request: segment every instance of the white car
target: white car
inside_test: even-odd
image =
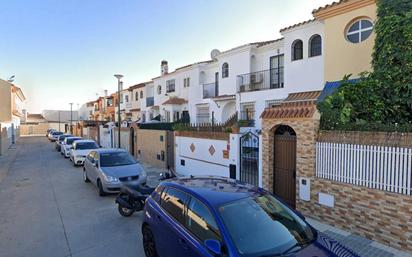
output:
[[[83,138],[79,137],[66,137],[62,143],[61,148],[61,153],[65,158],[69,158],[70,156],[70,151],[72,147],[73,142],[77,140],[81,140]]]
[[[81,165],[83,165],[86,157],[89,153],[91,151],[99,148],[98,144],[93,140],[77,140],[72,144],[72,148],[70,151],[70,159],[73,163],[74,166]]]
[[[51,142],[56,142],[54,141],[58,140],[59,136],[64,134],[63,132],[57,131],[53,131],[49,133],[48,138]]]

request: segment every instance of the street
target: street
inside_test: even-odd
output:
[[[82,179],[82,167],[74,167],[68,159],[64,159],[54,148],[45,137],[26,137],[19,141],[17,157],[11,165],[9,175],[0,183],[0,248],[2,257],[14,256],[51,256],[55,257],[64,256],[88,256],[144,256],[140,230],[142,213],[135,213],[131,218],[125,218],[119,215],[114,200],[114,196],[98,197],[97,188],[90,184],[84,183]]]

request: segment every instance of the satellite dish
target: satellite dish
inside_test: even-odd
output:
[[[210,56],[211,54],[211,59],[216,60],[216,58],[220,53],[221,52],[217,49],[214,49],[212,50]]]

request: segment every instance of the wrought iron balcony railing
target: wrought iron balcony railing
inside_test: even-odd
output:
[[[284,88],[284,70],[282,66],[278,68],[274,68],[269,70],[266,70],[239,75],[237,77],[237,92],[246,92],[263,90],[279,88]]]
[[[218,83],[214,82],[214,83],[203,84],[203,99],[210,98],[218,96]]]

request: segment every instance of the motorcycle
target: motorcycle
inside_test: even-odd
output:
[[[155,190],[155,187],[150,187],[146,185],[123,185],[120,190],[120,192],[116,198],[115,203],[118,204],[118,211],[121,215],[125,217],[129,217],[135,212],[142,211],[147,197],[149,197],[151,193]],[[166,173],[162,173],[159,180],[166,180],[175,176],[172,174]]]

